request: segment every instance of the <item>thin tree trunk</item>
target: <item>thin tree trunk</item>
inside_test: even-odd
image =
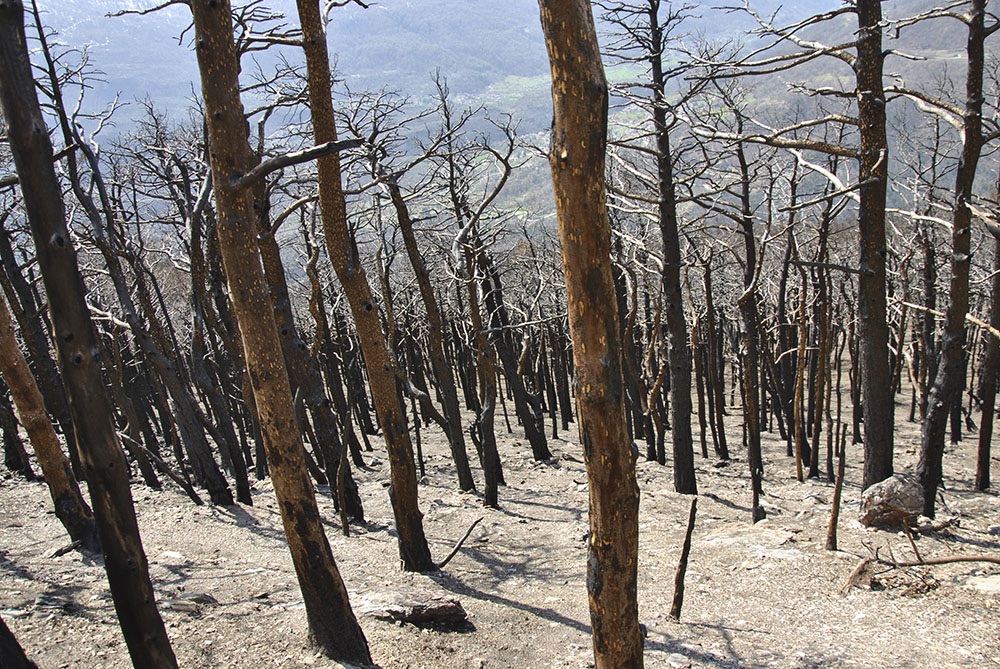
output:
[[[431,363],[441,400],[447,427],[446,433],[457,472],[460,491],[476,490],[466,450],[458,397],[453,374],[446,358],[443,339],[444,323],[423,258],[419,250],[408,208],[397,183],[393,180],[388,183],[389,193],[396,212],[407,255],[415,276],[428,320],[428,340]]]
[[[328,253],[350,306],[364,355],[377,416],[386,442],[391,472],[390,496],[397,528],[400,556],[406,569],[412,571],[436,571],[424,533],[418,501],[417,480],[405,413],[397,388],[396,375],[379,319],[379,312],[362,265],[355,240],[348,227],[345,201],[341,181],[339,156],[335,153],[318,159],[319,200]],[[325,30],[317,0],[296,0],[304,37],[302,43],[306,59],[309,96],[314,138],[317,145],[337,140],[330,86],[331,78]]]
[[[991,486],[991,443],[994,424],[994,415],[998,381],[1000,374],[1000,339],[988,332],[984,332],[986,350],[983,363],[981,392],[982,408],[978,441],[976,474],[974,488],[980,491],[986,491]],[[994,255],[991,284],[990,326],[1000,330],[1000,236],[994,242]]]

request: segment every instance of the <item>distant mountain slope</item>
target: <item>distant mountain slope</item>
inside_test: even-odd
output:
[[[460,100],[482,100],[522,118],[527,130],[540,130],[548,125],[548,63],[538,18],[537,0],[381,0],[366,10],[352,4],[334,11],[329,33],[332,54],[336,54],[338,75],[354,88],[395,90],[419,100],[432,92],[431,74],[438,69],[446,76],[453,94]],[[117,10],[154,6],[154,0],[39,0],[45,23],[58,31],[63,44],[90,49],[94,64],[105,73],[106,83],[95,87],[90,100],[95,106],[120,91],[124,100],[150,96],[160,108],[176,115],[187,107],[198,73],[188,31],[182,44],[177,41],[190,22],[188,11],[179,5],[147,16],[108,17]],[[735,13],[719,12],[706,5],[694,11],[702,17],[691,23],[691,30],[712,37],[731,35],[750,26],[747,18]],[[782,4],[782,14],[794,18],[837,6],[837,0],[799,0]],[[275,0],[267,5],[295,19],[293,0]],[[780,6],[776,0],[762,0],[758,4],[765,14]]]

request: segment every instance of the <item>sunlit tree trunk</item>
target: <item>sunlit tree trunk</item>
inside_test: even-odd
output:
[[[362,265],[355,240],[348,227],[345,199],[341,183],[339,155],[331,154],[317,160],[320,207],[328,252],[351,308],[369,377],[375,409],[386,443],[391,471],[390,496],[397,528],[400,555],[405,569],[412,571],[436,571],[423,530],[422,517],[418,504],[417,477],[405,412],[397,387],[396,375],[379,318],[379,312]],[[335,141],[337,137],[331,93],[331,78],[325,29],[317,0],[296,0],[303,33],[303,48],[306,56],[309,97],[314,137],[316,144]]]
[[[201,75],[218,220],[217,234],[234,313],[238,323],[272,481],[305,606],[311,637],[331,658],[370,665],[371,659],[366,640],[349,604],[348,594],[330,549],[305,464],[305,452],[297,425],[293,401],[260,255],[256,243],[257,226],[251,190],[237,182],[252,166],[246,122],[239,91],[239,63],[233,39],[231,8],[228,1],[198,0],[190,4],[194,18],[196,51]]]
[[[637,612],[638,490],[625,417],[620,335],[610,256],[610,227],[606,208],[604,178],[607,125],[608,91],[589,2],[582,0],[538,0],[552,70],[554,117],[550,154],[569,307],[568,311],[575,358],[579,430],[588,473],[590,496],[590,532],[587,577],[596,668],[641,667],[643,642]]]

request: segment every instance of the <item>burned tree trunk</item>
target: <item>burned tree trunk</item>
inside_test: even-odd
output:
[[[424,533],[418,501],[417,480],[406,416],[397,388],[396,374],[379,318],[379,313],[361,262],[356,242],[348,226],[345,197],[342,189],[339,156],[335,153],[318,159],[319,201],[328,252],[351,309],[364,355],[377,416],[386,442],[391,471],[390,497],[397,527],[400,556],[407,571],[432,571],[436,570]],[[325,31],[317,0],[296,0],[302,28],[314,138],[317,144],[336,141],[337,135],[330,89],[331,77]]]
[[[177,664],[158,611],[139,534],[128,479],[127,465],[112,420],[113,411],[104,386],[99,357],[100,348],[86,301],[86,291],[66,222],[61,188],[53,167],[53,152],[35,90],[24,26],[24,9],[21,0],[11,0],[0,5],[0,101],[7,124],[9,140],[48,298],[59,359],[67,389],[83,462],[91,491],[111,592],[122,629],[134,665],[152,668],[175,668]]]
[[[311,638],[330,656],[339,660],[367,664],[372,663],[366,640],[350,606],[347,590],[334,560],[323,526],[304,460],[305,453],[297,427],[291,392],[259,251],[256,246],[256,221],[251,190],[239,181],[252,167],[246,123],[239,91],[239,64],[233,39],[230,2],[192,2],[196,50],[201,75],[218,220],[217,234],[234,313],[238,322],[272,480],[304,602]]]
[[[1000,373],[1000,340],[992,333],[984,332],[986,350],[981,377],[981,393],[982,409],[978,440],[976,473],[974,486],[975,490],[984,491],[990,487],[991,481],[990,471],[991,445],[998,380]],[[990,325],[995,329],[1000,329],[1000,236],[994,242],[993,274],[991,281]]]
[[[460,410],[454,376],[445,354],[444,343],[444,323],[425,263],[418,247],[409,209],[395,180],[391,178],[387,184],[396,213],[408,258],[413,269],[428,320],[428,340],[431,363],[442,403],[447,428],[446,433],[456,467],[460,489],[464,491],[476,490],[469,463],[464,440]]]
[[[54,504],[55,513],[64,526],[73,541],[79,541],[85,550],[96,551],[101,547],[93,515],[82,495],[67,458],[60,448],[57,436],[45,408],[43,399],[26,361],[17,345],[10,313],[4,300],[0,296],[0,371],[7,383],[22,423],[33,447]]]
[[[917,472],[924,494],[923,514],[934,518],[937,490],[942,478],[942,465],[948,417],[965,384],[965,347],[966,339],[965,320],[969,307],[969,280],[971,261],[972,211],[969,206],[983,141],[982,130],[983,83],[985,58],[984,41],[989,32],[984,28],[986,0],[973,0],[968,18],[966,100],[963,124],[963,146],[957,169],[953,200],[951,271],[948,306],[941,340],[940,361],[934,383],[930,390],[922,432],[921,451]]]
[[[582,0],[538,0],[551,65],[554,114],[550,162],[554,182],[575,359],[580,432],[588,474],[590,495],[590,529],[588,564],[588,587],[596,668],[641,667],[643,642],[638,622],[637,594],[638,512],[639,495],[626,426],[620,338],[614,286],[611,270],[610,227],[606,208],[604,178],[607,125],[608,91],[589,2]]]
[[[884,388],[890,378],[887,322],[885,209],[889,159],[886,135],[886,100],[883,85],[882,13],[880,0],[858,0],[856,9],[859,23],[857,53],[855,64],[860,132],[860,184],[859,229],[860,263],[858,309],[860,345],[862,410],[864,423],[864,489],[893,475],[893,395]]]

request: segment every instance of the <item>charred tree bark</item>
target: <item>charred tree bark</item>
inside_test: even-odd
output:
[[[663,71],[664,36],[658,13],[659,1],[650,2],[649,20],[650,32],[649,59],[653,89],[653,122],[656,140],[657,186],[657,212],[663,251],[663,270],[661,275],[664,298],[664,322],[666,334],[666,353],[669,370],[669,389],[672,450],[674,458],[674,490],[683,494],[697,494],[694,464],[691,425],[692,410],[691,393],[691,375],[692,365],[680,278],[681,252],[671,149],[666,102],[666,78]]]
[[[37,476],[32,468],[28,454],[20,435],[20,426],[15,415],[13,407],[9,398],[9,389],[0,377],[0,431],[2,435],[5,467],[10,471],[19,473],[30,481],[36,480]]]
[[[464,491],[476,490],[469,463],[464,440],[458,396],[453,373],[445,355],[444,342],[444,323],[425,263],[419,250],[409,209],[396,182],[393,178],[387,185],[401,231],[407,256],[413,269],[428,320],[428,343],[431,362],[446,421],[446,433],[457,472],[459,488]]]
[[[859,230],[860,266],[858,304],[861,370],[862,407],[864,424],[864,460],[863,489],[893,475],[893,395],[884,387],[890,378],[887,322],[885,209],[889,159],[886,135],[886,101],[883,85],[882,13],[880,0],[857,0],[858,30],[857,56],[855,65],[860,133],[860,183]]]
[[[620,340],[614,287],[611,271],[610,228],[606,209],[604,175],[607,124],[608,92],[589,3],[582,0],[538,0],[552,70],[554,117],[550,155],[567,287],[571,333],[574,343],[580,432],[590,483],[590,534],[588,562],[588,587],[596,668],[642,667],[642,639],[637,612],[638,490],[626,426]]]
[[[934,518],[937,490],[941,482],[945,435],[948,417],[965,384],[965,320],[969,306],[969,277],[971,261],[972,212],[969,206],[982,145],[983,70],[985,61],[984,42],[988,32],[984,25],[986,0],[972,0],[968,18],[966,100],[963,123],[963,146],[956,173],[953,205],[951,271],[948,306],[941,340],[940,361],[934,383],[929,393],[927,412],[923,425],[920,458],[916,472],[924,493],[923,515]]]
[[[5,275],[5,290],[8,284],[13,294],[8,293],[8,300],[22,336],[48,411],[58,425],[66,443],[74,473],[78,478],[83,474],[77,453],[76,439],[64,385],[49,351],[49,338],[45,330],[43,315],[35,298],[35,294],[18,265],[7,231],[0,231],[0,255]]]
[[[548,447],[538,398],[533,390],[529,392],[518,369],[518,358],[512,338],[510,318],[504,301],[502,284],[496,266],[485,251],[480,251],[477,256],[479,273],[483,288],[483,301],[489,314],[489,321],[492,332],[491,340],[496,350],[504,371],[504,375],[515,405],[515,411],[531,448],[533,459],[537,461],[546,461],[553,457]]]
[[[22,423],[33,447],[54,504],[55,513],[66,529],[72,540],[80,542],[84,550],[96,552],[101,547],[93,514],[82,495],[77,482],[72,473],[69,460],[60,448],[59,441],[45,408],[43,399],[15,338],[12,320],[5,301],[0,297],[0,371],[7,383]]]
[[[37,669],[37,665],[29,659],[13,634],[6,625],[2,618],[0,618],[0,660],[4,669]]]
[[[982,409],[978,439],[977,462],[974,489],[981,491],[987,490],[991,484],[990,467],[991,453],[991,445],[998,380],[1000,373],[1000,339],[988,332],[984,333],[986,350],[983,363],[981,391]],[[994,240],[993,274],[991,282],[990,326],[1000,330],[1000,237]]]
[[[418,501],[417,480],[406,416],[397,388],[396,376],[379,318],[379,312],[359,257],[356,241],[348,228],[345,199],[341,183],[339,156],[335,153],[318,159],[319,201],[328,252],[351,309],[364,355],[377,416],[386,442],[391,471],[390,497],[397,527],[400,556],[406,569],[412,571],[436,571],[424,533]],[[309,97],[315,143],[320,144],[337,140],[331,93],[331,76],[325,30],[317,0],[296,0],[303,33],[302,43],[306,58]]]
[[[315,435],[312,445],[323,465],[332,496],[336,500],[343,496],[348,514],[360,523],[364,521],[363,504],[348,462],[342,457],[345,446],[342,441],[338,423],[326,393],[321,372],[311,356],[305,343],[299,335],[293,314],[290,294],[279,247],[273,234],[269,234],[269,196],[261,186],[255,189],[255,209],[258,220],[258,244],[274,311],[276,325],[293,396],[300,397],[304,409],[312,416]],[[304,410],[300,430],[308,427]]]
[[[61,189],[53,167],[52,148],[37,98],[24,27],[24,9],[21,0],[8,0],[0,5],[0,98],[26,210],[48,298],[59,358],[70,399],[70,404],[100,534],[111,592],[122,629],[134,665],[152,668],[175,668],[177,664],[158,610],[137,526],[128,480],[128,469],[112,420],[112,408],[105,391],[99,359],[100,348],[85,298],[86,292],[66,222]]]
[[[347,592],[326,537],[304,461],[305,453],[297,426],[289,383],[259,252],[255,244],[256,230],[252,193],[238,181],[252,166],[245,116],[240,99],[238,75],[239,63],[234,42],[230,2],[200,0],[190,3],[194,19],[196,52],[201,76],[218,220],[217,235],[234,312],[238,321],[272,479],[292,557],[306,609],[311,638],[334,659],[370,665],[371,661],[366,639],[351,609]]]
[[[707,378],[711,424],[716,456],[721,460],[726,461],[730,459],[724,425],[725,407],[725,391],[723,383],[724,362],[720,359],[721,343],[718,336],[718,329],[713,297],[713,286],[711,276],[711,265],[709,261],[704,268],[704,284],[706,300],[706,338],[708,370]]]

